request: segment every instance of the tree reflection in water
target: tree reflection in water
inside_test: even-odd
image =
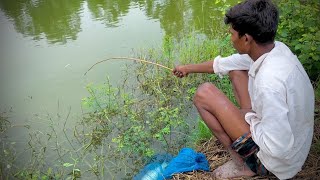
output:
[[[73,40],[77,39],[77,35],[81,30],[80,26],[81,24],[80,19],[81,5],[83,1],[79,0],[53,0],[55,1],[40,0],[36,1],[26,0],[13,1],[9,0],[0,0],[0,6],[1,10],[12,20],[15,28],[17,32],[21,33],[25,36],[30,36],[34,39],[37,40],[41,39],[45,37],[49,43],[66,43],[69,38]]]
[[[190,31],[195,31],[204,34],[208,37],[212,37],[220,28],[222,22],[220,10],[222,6],[228,6],[236,2],[235,0],[230,0],[227,2],[219,0],[211,1],[201,0],[66,0],[56,0],[52,1],[46,0],[20,0],[16,1],[8,0],[0,0],[0,9],[12,20],[16,31],[26,36],[30,36],[37,41],[45,37],[49,43],[66,43],[68,39],[73,40],[77,40],[77,35],[81,30],[81,14],[83,10],[83,6],[87,5],[93,19],[97,21],[101,21],[108,28],[118,27],[123,17],[129,15],[130,8],[138,8],[145,13],[148,18],[159,21],[161,27],[167,35],[176,37]]]

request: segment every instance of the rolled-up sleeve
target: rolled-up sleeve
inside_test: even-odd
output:
[[[217,56],[214,60],[213,67],[214,72],[221,77],[224,75],[227,75],[230,71],[235,70],[249,70],[252,60],[247,54],[239,55],[241,54],[233,54],[233,55],[226,57]]]
[[[289,110],[287,105],[285,96],[280,94],[280,93],[264,87],[261,87],[257,93],[256,100],[256,109],[260,110],[254,113],[250,112],[246,114],[245,118],[248,124],[250,124],[250,129],[253,139],[258,146],[266,153],[273,157],[281,158],[285,157],[287,152],[292,148],[294,142],[294,138],[291,127],[288,120],[288,112]]]

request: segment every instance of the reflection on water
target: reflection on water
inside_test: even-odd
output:
[[[67,39],[75,40],[77,38],[77,34],[81,31],[80,23],[80,19],[79,12],[81,12],[81,0],[56,0],[52,1],[42,0],[36,0],[32,1],[28,0],[21,0],[17,1],[7,0],[0,0],[0,7],[6,14],[14,22],[14,26],[17,32],[19,32],[26,36],[30,36],[34,38],[32,39],[38,40],[45,37],[50,43],[55,43],[57,42],[66,43]]]
[[[121,23],[122,17],[127,15],[131,7],[138,7],[145,12],[145,15],[151,19],[159,21],[162,29],[169,35],[176,36],[191,30],[202,33],[210,37],[214,34],[217,27],[221,25],[221,12],[218,10],[225,5],[223,1],[189,0],[86,0],[88,8],[91,14],[92,18],[104,24],[107,28],[118,27]],[[68,39],[73,40],[77,39],[77,35],[81,30],[81,23],[79,15],[83,9],[82,5],[85,0],[25,0],[14,1],[10,0],[0,0],[0,9],[13,21],[16,31],[26,36],[31,36],[35,41],[45,37],[49,43],[66,43]]]
[[[121,16],[125,16],[129,11],[130,4],[130,0],[119,0],[121,1],[115,0],[87,0],[88,4],[88,7],[91,12],[93,17],[98,20],[102,21],[107,27],[116,27],[120,20]]]

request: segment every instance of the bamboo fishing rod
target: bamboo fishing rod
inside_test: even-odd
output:
[[[100,63],[116,59],[121,60],[130,60],[139,62],[144,63],[155,65],[159,67],[161,67],[171,71],[173,71],[173,69],[163,65],[153,62],[141,59],[128,57],[110,57],[112,58],[105,59],[94,64],[83,74],[85,75],[95,66]]]

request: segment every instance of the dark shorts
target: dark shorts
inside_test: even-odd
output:
[[[262,176],[270,174],[269,173],[267,169],[266,169],[257,156],[259,149],[258,145],[252,140],[251,133],[247,133],[235,140],[231,146],[231,148],[237,152],[242,158],[251,170],[257,174]]]

